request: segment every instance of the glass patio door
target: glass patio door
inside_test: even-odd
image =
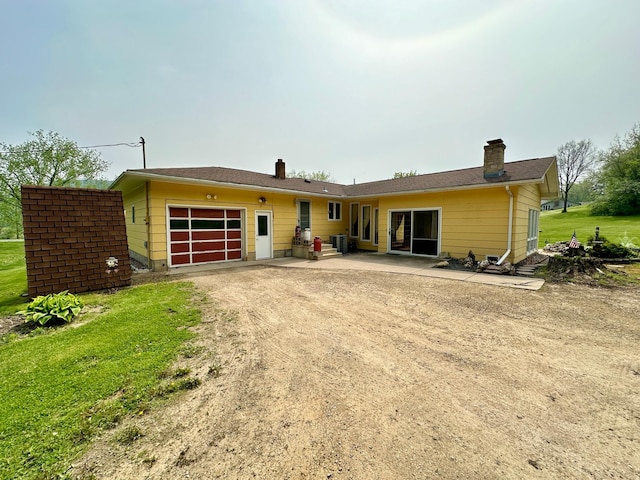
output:
[[[390,235],[390,251],[395,252],[410,252],[411,248],[411,211],[398,211],[394,212],[391,212],[390,227],[389,231]]]
[[[390,212],[389,241],[389,252],[394,253],[403,253],[407,254],[437,256],[439,253],[439,209],[423,210],[395,211]]]

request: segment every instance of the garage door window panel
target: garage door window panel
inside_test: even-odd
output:
[[[192,208],[170,207],[169,212],[169,230],[171,266],[225,261],[242,259],[242,212],[237,210]]]

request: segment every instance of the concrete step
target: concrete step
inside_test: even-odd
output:
[[[309,249],[309,254],[311,259],[318,260],[326,259],[338,256],[342,256],[342,254],[338,252],[336,248],[335,248],[330,244],[326,244],[322,243],[322,250],[319,252],[314,252],[313,247]]]
[[[343,255],[342,253],[335,251],[337,252],[325,252],[327,253],[320,252],[321,254],[317,256],[312,256],[312,259],[317,261],[320,260],[324,260],[336,257],[342,257]]]
[[[515,275],[522,276],[532,277],[536,274],[533,272],[529,271],[525,271],[517,270]]]
[[[532,277],[534,276],[537,269],[538,269],[539,265],[522,265],[516,269],[516,275],[521,276]]]

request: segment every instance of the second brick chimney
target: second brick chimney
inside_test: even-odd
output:
[[[275,177],[279,179],[286,179],[285,163],[282,159],[278,159],[275,165]]]
[[[484,178],[501,177],[504,173],[504,151],[506,147],[502,139],[488,140],[486,145],[484,147]]]

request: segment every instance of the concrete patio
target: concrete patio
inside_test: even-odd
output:
[[[376,271],[400,274],[424,276],[521,289],[530,290],[538,290],[544,285],[544,279],[518,276],[490,274],[456,270],[444,268],[435,268],[434,265],[442,260],[429,258],[375,253],[359,253],[335,257],[325,260],[319,261],[288,257],[266,260],[212,264],[176,268],[169,271],[168,275],[181,274],[190,274],[226,268],[243,268],[251,266],[265,265],[282,268],[289,268],[327,270]]]

